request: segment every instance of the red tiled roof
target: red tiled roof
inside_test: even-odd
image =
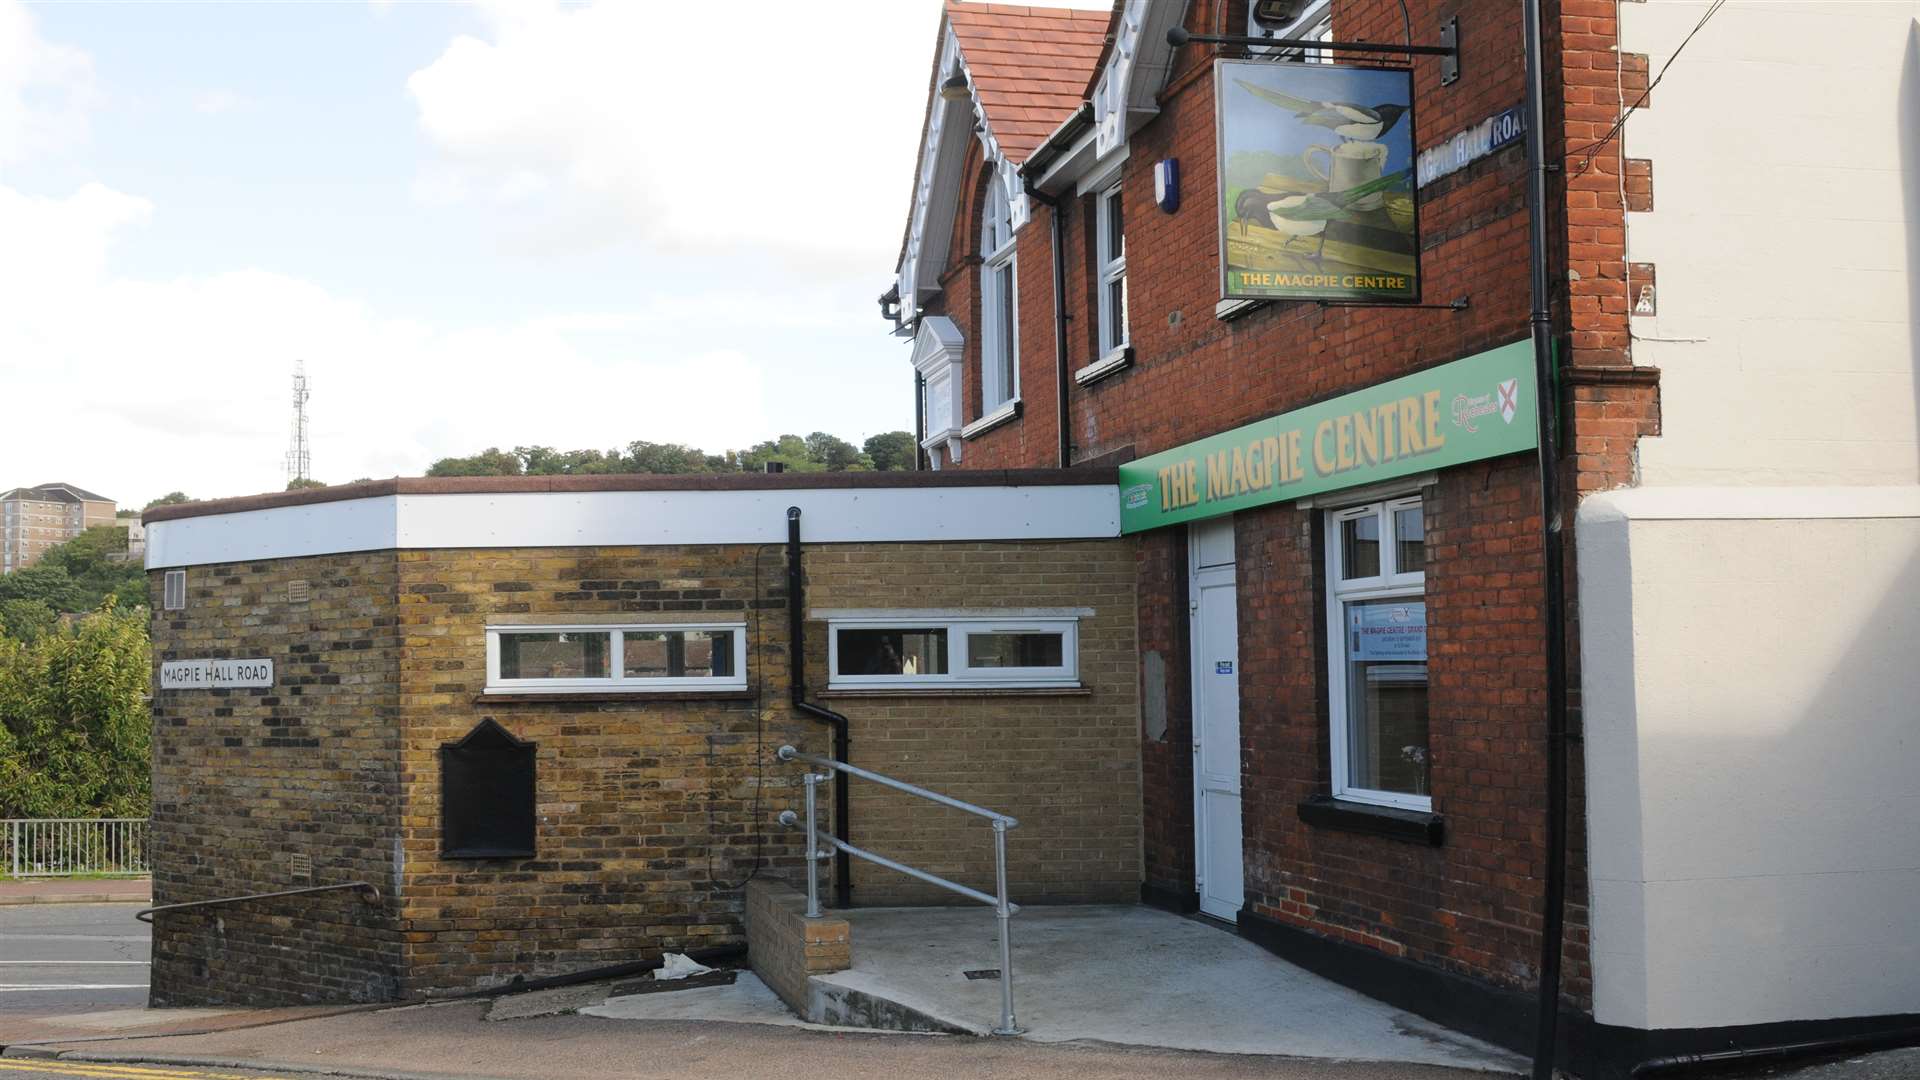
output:
[[[1018,164],[1081,105],[1102,52],[1112,13],[1105,11],[1085,11],[1033,6],[977,3],[949,0],[945,9],[995,139],[1010,162]]]

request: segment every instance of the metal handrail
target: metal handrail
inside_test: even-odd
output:
[[[348,889],[363,889],[369,894],[366,898],[366,903],[378,903],[382,897],[377,886],[364,880],[340,884],[327,885],[190,902],[154,906],[135,912],[135,918],[152,925],[152,915],[162,912],[228,904]]]
[[[1016,818],[1003,814],[890,777],[826,757],[801,752],[790,745],[780,747],[778,757],[784,761],[799,761],[855,776],[953,808],[1005,824],[1005,828],[1016,828],[1019,823]]]
[[[790,745],[783,745],[776,754],[781,761],[799,761],[826,769],[827,773],[808,772],[804,775],[807,881],[807,918],[820,917],[818,879],[820,859],[838,851],[890,869],[993,907],[999,926],[1001,1017],[994,1035],[1020,1035],[1013,1007],[1011,950],[1009,920],[1020,908],[1008,899],[1006,856],[1006,833],[1020,824],[1015,818],[831,758],[802,753]],[[988,819],[995,836],[996,894],[992,895],[857,847],[817,827],[817,784],[830,778],[834,771],[857,777],[921,798]],[[777,816],[781,824],[797,828],[801,818],[790,809]],[[819,850],[823,839],[828,850]]]

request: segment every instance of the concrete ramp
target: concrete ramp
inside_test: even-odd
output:
[[[1027,907],[1013,919],[1015,1008],[1025,1038],[1045,1042],[1086,1041],[1228,1053],[1411,1063],[1522,1073],[1527,1063],[1513,1054],[1405,1013],[1287,963],[1227,931],[1193,920],[1142,907]],[[833,913],[851,925],[852,965],[847,970],[810,977],[810,1020],[881,1029],[987,1033],[999,1017],[998,975],[983,975],[998,964],[994,914],[984,907],[859,909]]]

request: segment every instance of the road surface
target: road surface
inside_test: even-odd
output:
[[[149,927],[132,917],[144,904],[37,904],[0,906],[0,1013],[76,1013],[99,1009],[143,1006],[146,1001],[150,944]],[[0,1071],[0,1080],[12,1074]]]

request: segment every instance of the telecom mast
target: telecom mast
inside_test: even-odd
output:
[[[286,470],[289,483],[311,480],[311,467],[306,404],[310,395],[307,375],[302,361],[297,361],[293,382],[292,402],[293,406],[292,430],[289,449],[286,456]]]

